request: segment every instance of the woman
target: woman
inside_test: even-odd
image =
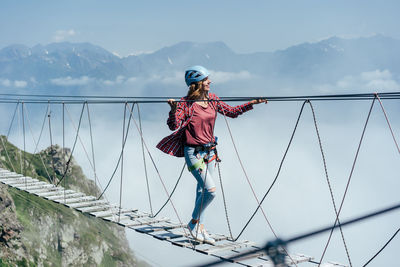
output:
[[[235,118],[243,113],[252,109],[254,104],[267,103],[267,100],[263,99],[253,100],[247,103],[233,107],[228,105],[220,100],[215,94],[209,92],[211,80],[208,78],[209,74],[208,70],[201,66],[194,66],[185,71],[185,81],[189,89],[186,97],[181,98],[181,101],[177,102],[173,99],[168,100],[171,109],[168,116],[167,124],[172,131],[179,129],[179,130],[161,140],[157,147],[164,152],[171,155],[179,157],[184,157],[189,170],[196,179],[197,183],[196,199],[191,221],[188,224],[189,231],[193,238],[199,241],[214,244],[215,240],[209,236],[204,227],[204,212],[207,207],[215,197],[216,187],[213,178],[214,172],[218,158],[216,152],[216,139],[214,136],[214,126],[216,118],[218,112],[232,118]]]

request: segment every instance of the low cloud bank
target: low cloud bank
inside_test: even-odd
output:
[[[350,76],[346,76],[339,80],[333,84],[324,84],[313,87],[318,91],[326,93],[327,92],[331,93],[344,92],[354,93],[357,92],[387,92],[398,91],[400,90],[400,86],[399,82],[395,80],[392,74],[389,70],[374,70],[376,71],[364,72],[357,75]]]

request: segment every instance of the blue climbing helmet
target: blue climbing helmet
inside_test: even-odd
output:
[[[209,73],[207,69],[201,66],[193,66],[189,68],[188,68],[185,73],[185,81],[187,85],[188,86],[189,86],[193,83],[200,81],[208,77],[209,75]]]

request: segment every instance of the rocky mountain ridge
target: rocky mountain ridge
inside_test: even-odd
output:
[[[3,85],[7,85],[7,81],[24,81],[26,86],[33,88],[52,85],[63,86],[55,80],[62,77],[79,78],[83,77],[107,80],[114,80],[121,76],[128,77],[139,77],[156,75],[162,73],[182,72],[187,66],[195,64],[205,65],[212,70],[230,72],[246,71],[269,78],[279,77],[289,79],[303,80],[317,77],[320,81],[330,81],[344,76],[365,71],[382,70],[386,69],[394,73],[398,73],[400,69],[400,40],[380,35],[370,37],[347,39],[334,37],[313,43],[304,43],[274,52],[260,52],[248,54],[237,54],[222,42],[202,43],[182,42],[159,50],[152,53],[125,57],[121,58],[98,46],[88,43],[54,43],[47,45],[38,45],[31,48],[23,45],[11,45],[0,50],[0,77]]]

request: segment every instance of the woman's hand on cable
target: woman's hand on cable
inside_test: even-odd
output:
[[[168,99],[167,101],[171,108],[171,112],[175,112],[177,107],[177,102],[173,99]]]
[[[261,99],[256,99],[249,102],[252,104],[258,104],[263,103],[267,104],[268,103],[267,99],[265,99],[259,98]]]

